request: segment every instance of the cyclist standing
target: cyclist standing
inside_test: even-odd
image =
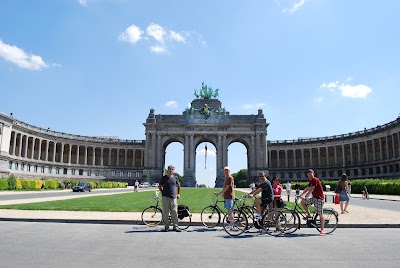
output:
[[[320,236],[326,236],[326,233],[323,231],[325,223],[323,212],[324,196],[323,189],[322,185],[320,181],[315,175],[314,171],[310,168],[307,172],[307,175],[310,180],[309,184],[300,196],[302,199],[301,204],[307,214],[308,218],[311,218],[311,215],[308,206],[312,204],[314,205],[318,214],[320,219],[320,223],[321,227]],[[312,194],[311,199],[306,197]]]
[[[254,196],[261,192],[261,198],[255,198],[254,203],[256,207],[258,213],[255,215],[255,219],[260,220],[262,217],[263,212],[264,208],[272,202],[274,198],[274,195],[271,183],[270,182],[267,178],[265,172],[261,172],[260,174],[259,172],[259,177],[260,183],[257,188],[250,192],[248,195],[250,197]]]
[[[233,201],[235,197],[234,186],[234,179],[230,174],[230,168],[225,166],[224,171],[225,177],[224,182],[224,186],[220,193],[216,193],[216,197],[223,194],[224,198],[224,206],[228,211],[229,218],[228,218],[230,222],[230,227],[232,230],[233,226],[233,217],[234,219],[233,212],[234,203]]]
[[[169,216],[170,212],[173,226],[173,230],[177,232],[182,232],[178,227],[177,201],[180,197],[180,189],[181,189],[180,185],[179,180],[174,174],[175,167],[172,165],[168,165],[168,174],[163,176],[159,184],[159,189],[162,194],[163,219],[165,226],[164,231],[168,233],[169,227]]]

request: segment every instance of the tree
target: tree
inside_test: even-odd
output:
[[[245,188],[247,187],[248,171],[247,169],[243,169],[235,173],[230,174],[234,177],[234,179],[236,187],[241,188]]]

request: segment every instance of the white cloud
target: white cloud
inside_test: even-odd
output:
[[[354,86],[350,85],[341,85],[339,88],[341,91],[342,96],[346,97],[355,98],[366,98],[366,96],[372,92],[372,89],[365,85],[358,85]]]
[[[179,32],[172,30],[167,29],[155,23],[152,23],[147,26],[145,34],[137,25],[132,25],[123,32],[119,34],[119,40],[128,42],[134,44],[138,43],[139,41],[144,40],[148,45],[150,51],[156,53],[163,53],[168,52],[169,45],[175,42],[185,44],[188,40],[188,38],[194,39],[198,36],[198,42],[204,47],[206,43],[201,35],[195,32],[190,33],[186,32]]]
[[[126,41],[134,44],[138,42],[138,41],[142,39],[143,32],[140,28],[135,25],[131,25],[123,32],[119,35],[119,39],[123,41]]]
[[[208,148],[207,151],[207,157],[215,157],[216,155],[216,151],[212,150]],[[205,156],[205,148],[204,148],[200,150],[197,150],[196,152],[196,156]]]
[[[167,52],[166,48],[158,45],[154,45],[156,46],[151,46],[150,49],[151,52],[158,53],[163,53]]]
[[[373,92],[371,88],[365,85],[349,85],[351,84],[347,83],[353,79],[350,77],[346,79],[346,83],[339,83],[339,81],[331,82],[327,84],[325,83],[319,86],[322,88],[327,88],[331,90],[329,91],[339,91],[340,89],[342,97],[359,98],[366,98],[369,93]]]
[[[34,70],[41,70],[41,69],[49,67],[49,65],[43,61],[42,57],[38,56],[39,55],[30,54],[19,48],[18,47],[9,45],[5,43],[0,39],[0,57],[4,58],[4,59],[13,63],[20,67],[20,68]]]
[[[284,2],[289,2],[290,7],[286,8],[283,9],[282,12],[290,14],[293,14],[295,12],[305,4],[306,0],[297,0],[295,1],[286,1]]]
[[[186,42],[186,41],[185,37],[181,34],[171,30],[170,33],[170,37],[174,40],[178,42],[184,42],[182,43]]]
[[[151,23],[147,28],[147,35],[152,37],[157,41],[161,43],[165,42],[164,41],[164,37],[166,34],[166,33],[165,29],[161,26],[157,24]]]
[[[166,107],[170,107],[173,108],[178,106],[177,102],[175,101],[168,101],[170,102],[166,102],[165,105]]]
[[[252,109],[257,109],[262,107],[265,105],[262,103],[258,103],[260,104],[245,104],[241,105],[242,108],[247,110]]]
[[[83,6],[87,7],[88,5],[87,4],[87,0],[79,0],[79,4],[82,6]]]
[[[324,101],[324,97],[320,97],[320,98],[315,99],[316,102],[321,103]]]

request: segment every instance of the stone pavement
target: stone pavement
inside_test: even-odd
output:
[[[93,223],[114,224],[141,224],[141,212],[94,212],[72,211],[41,211],[19,210],[0,209],[0,221],[18,221],[41,222]],[[350,200],[350,204],[348,209],[350,213],[344,214],[339,214],[339,227],[350,228],[400,228],[400,211],[387,210],[383,208],[376,209],[353,205]],[[370,199],[391,200],[399,203],[400,208],[400,196],[392,196],[370,195]],[[67,199],[67,197],[49,198],[29,199],[22,201],[25,203],[39,202],[52,200]],[[192,213],[192,226],[200,226],[202,225],[199,213]],[[331,191],[328,195],[327,201],[324,206],[333,208],[337,211],[340,211],[339,205],[332,204],[332,198],[328,196],[333,194]],[[0,205],[15,203],[21,203],[21,200],[0,201]],[[100,195],[111,194],[106,191],[99,191],[97,190],[92,192],[93,195]],[[361,195],[352,194],[352,198],[361,198]],[[12,195],[12,192],[0,192],[0,194],[8,194]],[[242,190],[248,192],[248,188]],[[282,197],[286,201],[286,196]],[[286,195],[286,191],[283,192]]]

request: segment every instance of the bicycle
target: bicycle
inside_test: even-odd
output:
[[[218,203],[224,202],[223,200],[219,200],[219,196],[215,196],[215,200],[211,202],[209,206],[205,207],[201,212],[201,220],[203,225],[208,228],[213,228],[217,226],[221,223],[221,213],[224,217],[226,214],[218,205]]]
[[[156,204],[148,207],[144,209],[141,216],[142,222],[146,225],[150,227],[154,227],[158,225],[163,222],[162,209],[159,204],[161,199],[156,192],[156,194],[153,198],[156,202]],[[191,224],[191,219],[192,215],[190,212],[188,207],[183,205],[178,205],[178,229],[184,230],[188,228]],[[169,217],[169,224],[171,224],[172,220],[171,214]]]
[[[248,229],[248,220],[245,211],[240,208],[242,207],[235,207],[236,203],[242,201],[243,197],[239,198],[235,198],[234,203],[234,209],[232,210],[233,218],[232,223],[229,217],[229,213],[226,213],[223,220],[223,228],[227,234],[228,233],[231,236],[237,236],[241,234]]]
[[[287,221],[287,225],[284,232],[286,234],[290,234],[301,228],[301,221],[300,217],[306,221],[306,226],[309,228],[316,228],[321,233],[321,229],[319,216],[315,210],[312,215],[311,219],[307,217],[305,210],[301,207],[298,201],[300,197],[296,195],[295,202],[295,207],[292,209],[286,207],[281,211],[286,214]],[[334,209],[328,208],[323,208],[323,214],[325,223],[324,226],[324,232],[328,234],[332,233],[337,228],[338,224],[338,213]]]
[[[263,230],[268,234],[272,236],[276,236],[282,234],[286,227],[286,218],[284,214],[278,210],[265,208],[264,213],[261,219],[256,219],[254,213],[254,206],[246,205],[245,200],[248,196],[247,194],[239,198],[235,198],[235,203],[236,207],[233,212],[234,214],[234,219],[233,228],[228,219],[228,215],[225,216],[223,221],[224,225],[224,229],[229,235],[233,236],[237,236],[254,226],[258,229]],[[252,222],[252,225],[249,224],[249,218]]]

